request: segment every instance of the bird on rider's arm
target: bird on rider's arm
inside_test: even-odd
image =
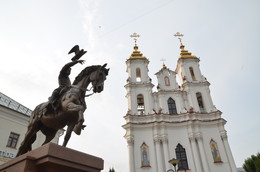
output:
[[[79,46],[77,45],[75,45],[69,52],[68,54],[75,53],[75,56],[70,60],[75,61],[76,61],[80,59],[87,51],[86,51],[83,49],[80,50]]]

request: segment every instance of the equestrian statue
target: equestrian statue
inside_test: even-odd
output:
[[[75,56],[71,59],[72,61],[68,63],[62,68],[58,77],[59,87],[54,90],[48,101],[40,104],[35,108],[30,117],[27,131],[24,139],[19,148],[17,155],[18,156],[32,150],[32,145],[35,141],[37,132],[40,131],[46,136],[44,143],[42,145],[49,143],[55,136],[58,130],[63,128],[67,125],[67,130],[65,135],[63,145],[65,148],[71,136],[72,130],[79,136],[86,125],[83,125],[84,119],[83,114],[86,109],[85,97],[89,96],[95,93],[99,93],[103,91],[104,83],[108,74],[109,70],[105,68],[107,64],[102,65],[97,65],[89,66],[82,70],[75,79],[72,84],[69,78],[71,71],[71,67],[79,63],[82,64],[86,61],[82,60],[78,60],[87,52],[82,49],[80,50],[78,44],[69,51],[69,53],[75,53]],[[91,91],[92,88],[93,93],[86,96],[86,91]],[[93,86],[88,90],[89,84]]]

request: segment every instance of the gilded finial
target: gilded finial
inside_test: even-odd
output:
[[[166,69],[167,68],[164,62],[167,60],[163,58],[159,61],[162,61],[163,63],[163,67],[161,68]]]
[[[173,35],[178,38],[180,42],[181,46],[179,47],[182,49],[184,49],[184,45],[182,43],[182,38],[184,35],[179,32],[178,32],[175,34]]]
[[[144,57],[143,55],[138,49],[137,42],[137,38],[138,38],[141,36],[136,33],[134,33],[129,36],[134,39],[135,45],[134,46],[134,50],[130,57],[128,58],[132,60],[133,59],[146,59],[145,55]]]
[[[135,45],[136,47],[137,43],[136,45],[137,41],[137,37],[138,38],[141,36],[136,33],[134,33],[129,36],[134,39]]]

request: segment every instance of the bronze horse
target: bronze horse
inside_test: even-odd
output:
[[[55,136],[58,130],[63,128],[67,125],[67,129],[64,140],[63,145],[65,148],[71,136],[72,131],[76,125],[79,125],[80,129],[83,128],[83,123],[84,121],[83,114],[86,109],[85,96],[88,87],[90,83],[92,83],[93,93],[100,93],[103,89],[104,82],[108,73],[109,69],[106,69],[106,63],[102,66],[99,65],[95,66],[91,66],[87,67],[81,71],[72,84],[63,95],[61,95],[58,101],[59,107],[56,112],[48,108],[48,102],[43,103],[37,106],[31,115],[29,123],[27,132],[23,141],[18,151],[17,156],[24,154],[32,149],[32,145],[36,139],[36,135],[39,130],[47,137],[42,145],[50,142]]]

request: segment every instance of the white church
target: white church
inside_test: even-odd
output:
[[[169,161],[176,159],[176,170],[190,172],[237,172],[236,167],[227,138],[227,133],[224,127],[226,121],[221,116],[222,112],[217,109],[214,105],[210,94],[209,83],[200,70],[198,58],[188,51],[182,43],[180,47],[180,54],[177,60],[177,65],[175,70],[171,70],[164,63],[160,70],[155,74],[158,80],[157,91],[153,91],[154,86],[148,73],[148,67],[149,61],[139,50],[135,41],[134,50],[126,62],[128,76],[125,88],[127,92],[126,97],[128,100],[128,113],[124,116],[125,120],[123,127],[126,131],[125,138],[128,144],[129,160],[129,172],[162,172],[173,171],[174,167]],[[180,80],[177,84],[176,78],[176,74]]]

